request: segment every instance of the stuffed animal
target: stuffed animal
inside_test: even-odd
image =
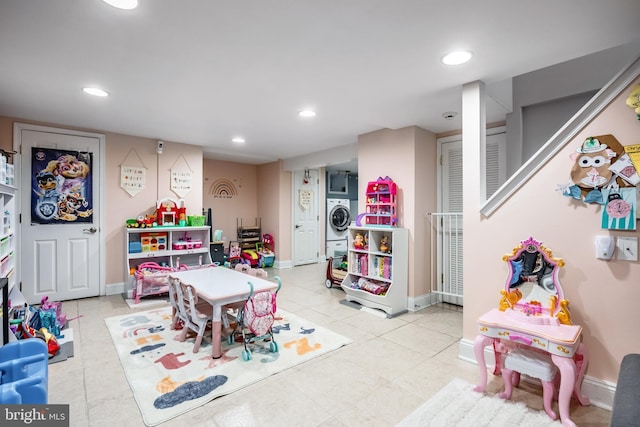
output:
[[[379,247],[380,251],[385,253],[389,253],[391,252],[391,248],[389,242],[389,240],[387,236],[383,236],[380,241],[380,243]]]

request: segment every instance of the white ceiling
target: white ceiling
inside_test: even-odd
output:
[[[118,10],[98,0],[1,0],[0,7],[0,115],[203,146],[205,157],[259,164],[355,143],[358,135],[383,128],[398,128],[415,125],[436,133],[461,129],[460,114],[453,120],[444,120],[442,113],[461,110],[461,85],[480,79],[488,84],[487,122],[501,121],[511,109],[511,77],[640,39],[640,0],[437,1],[425,0],[239,0],[139,0],[139,7],[131,11]],[[452,49],[469,49],[475,54],[470,63],[457,67],[442,65],[439,58]],[[81,86],[98,85],[112,94],[107,98],[89,97],[81,92]],[[319,113],[314,119],[300,119],[296,112],[309,106]],[[230,142],[238,134],[247,140],[241,147]]]

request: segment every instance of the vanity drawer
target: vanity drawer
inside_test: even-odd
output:
[[[479,332],[483,335],[504,340],[510,342],[535,348],[545,351],[548,351],[549,344],[548,340],[535,335],[531,335],[499,327],[493,327],[485,325],[480,325]]]

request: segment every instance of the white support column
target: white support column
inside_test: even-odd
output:
[[[464,190],[463,201],[465,212],[474,212],[482,206],[486,200],[486,96],[485,83],[480,80],[463,85],[462,102],[462,115],[463,169],[463,186]]]

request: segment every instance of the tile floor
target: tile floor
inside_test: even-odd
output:
[[[224,396],[186,414],[162,424],[163,427],[202,426],[238,427],[246,426],[393,426],[456,377],[475,384],[479,375],[477,366],[458,359],[458,342],[462,335],[462,310],[455,306],[439,305],[387,319],[340,304],[345,295],[340,288],[327,289],[324,285],[325,267],[324,263],[282,270],[272,269],[269,276],[280,275],[284,285],[278,296],[279,307],[329,328],[352,339],[352,344],[271,377],[228,396]],[[104,322],[104,318],[132,312],[121,295],[113,295],[65,302],[63,308],[69,318],[81,316],[69,324],[73,328],[75,357],[49,366],[49,403],[69,403],[72,427],[125,426],[144,426],[143,422]],[[604,427],[608,425],[610,412],[593,406],[582,407],[574,400],[572,404],[572,419],[580,426]],[[530,407],[542,410],[541,387],[537,384],[524,382],[514,391],[513,400],[525,401]],[[502,378],[491,376],[487,391],[494,394],[502,388]]]

